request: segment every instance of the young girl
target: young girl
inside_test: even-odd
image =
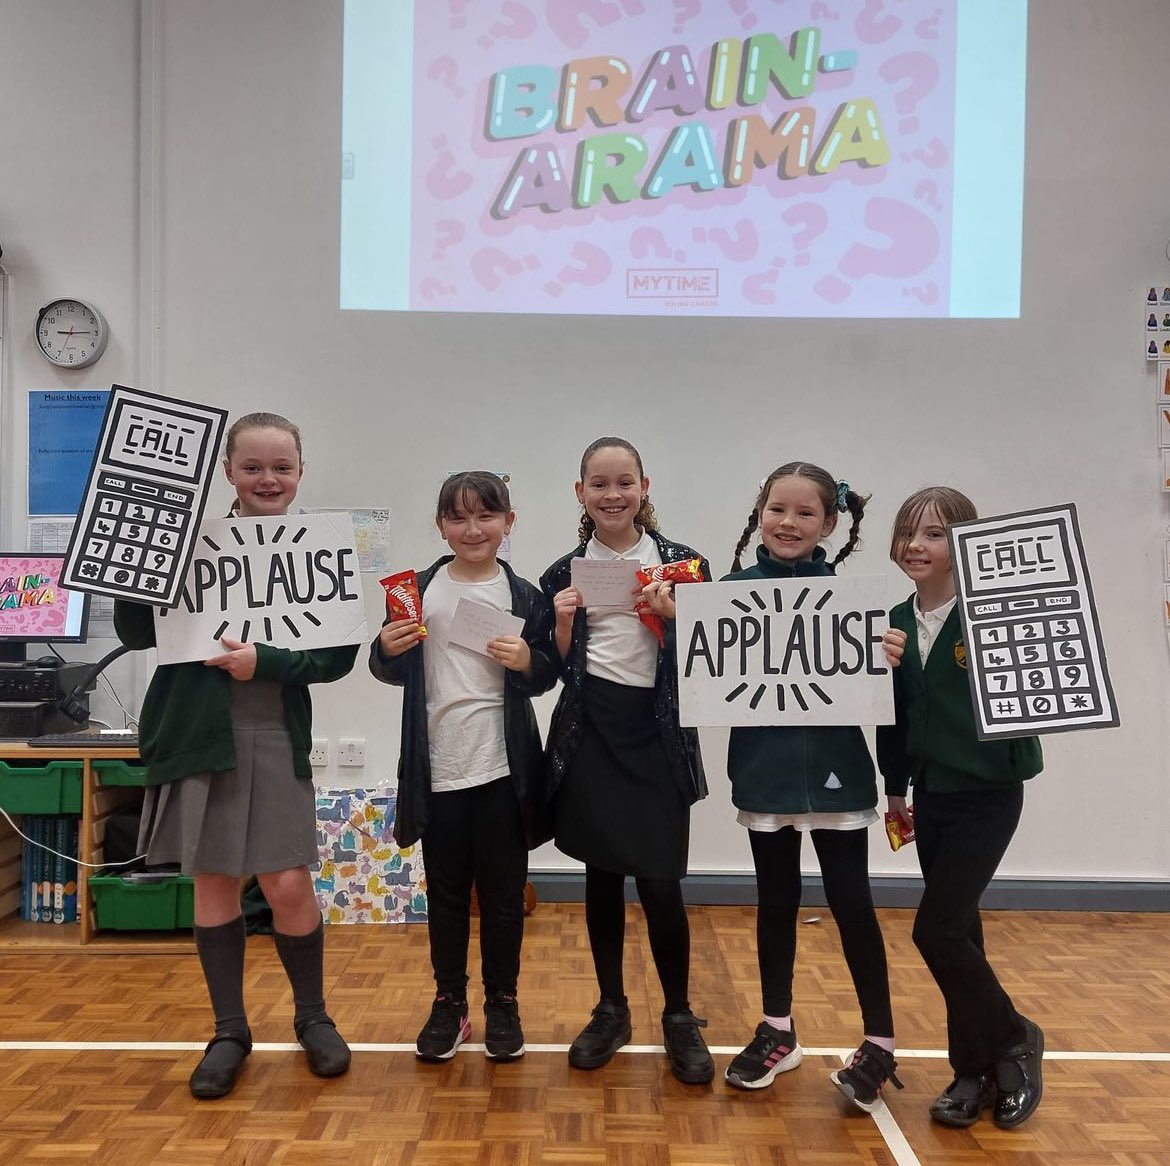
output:
[[[932,487],[918,491],[902,504],[894,523],[890,557],[915,584],[915,594],[891,611],[892,662],[902,656],[895,675],[896,724],[877,729],[878,756],[891,811],[909,822],[905,795],[910,781],[914,786],[914,828],[925,886],[912,936],[943,994],[947,1009],[949,1058],[956,1078],[930,1107],[931,1118],[943,1125],[965,1127],[977,1122],[984,1107],[994,1104],[995,1124],[1006,1129],[1026,1121],[1040,1100],[1043,1039],[1040,1028],[1017,1012],[986,959],[978,905],[1014,833],[1023,809],[1023,782],[1042,770],[1041,746],[1035,737],[980,742],[977,736],[946,526],[977,517],[972,501],[951,487]]]
[[[592,1018],[570,1047],[569,1064],[582,1069],[600,1068],[631,1038],[630,1014],[623,982],[624,882],[632,874],[645,912],[653,956],[664,993],[663,1034],[673,1073],[681,1082],[702,1083],[712,1080],[714,1066],[689,1003],[689,928],[680,886],[687,869],[690,805],[707,794],[695,730],[680,728],[670,584],[650,583],[643,592],[653,611],[667,620],[665,648],[632,609],[586,609],[570,578],[573,559],[630,560],[645,566],[702,558],[690,547],[668,541],[659,532],[640,455],[626,439],[605,436],[585,449],[575,492],[583,510],[577,548],[554,563],[543,575],[540,585],[555,607],[557,645],[565,684],[552,718],[548,746],[549,777],[557,847],[586,865],[586,921],[601,996]],[[708,564],[701,560],[702,578],[711,579]]]
[[[371,647],[370,670],[381,680],[404,687],[395,838],[403,846],[421,839],[427,872],[430,952],[437,992],[430,1014],[416,1041],[417,1057],[431,1061],[448,1060],[471,1034],[466,996],[471,890],[475,884],[480,912],[486,1056],[502,1060],[520,1057],[526,1051],[516,999],[522,937],[528,848],[547,840],[538,823],[542,799],[542,747],[530,698],[553,687],[557,673],[552,650],[552,612],[541,593],[495,556],[514,521],[507,485],[494,473],[476,471],[451,474],[440,488],[435,523],[451,551],[418,576],[425,639],[417,620],[387,620]],[[448,641],[457,607],[463,599],[523,618],[522,634],[497,637],[487,644],[487,656]]]
[[[802,885],[800,857],[802,831],[810,834],[862,1012],[864,1038],[849,1066],[830,1075],[839,1089],[865,1111],[872,1111],[886,1079],[898,1085],[886,956],[868,879],[868,826],[877,819],[875,770],[859,727],[735,727],[731,729],[728,768],[739,823],[748,828],[758,887],[757,941],[765,1012],[753,1039],[725,1070],[728,1083],[747,1090],[769,1086],[777,1074],[796,1068],[803,1058],[791,1014],[797,921]],[[775,579],[828,576],[855,548],[866,499],[816,465],[794,461],[775,470],[764,481],[736,549],[731,579]],[[839,511],[853,516],[847,541],[830,564],[820,543],[836,528]],[[755,565],[742,570],[740,556],[757,529],[760,536]]]
[[[253,1046],[243,1003],[245,925],[240,902],[240,877],[256,873],[273,913],[276,948],[289,978],[295,1002],[294,1029],[313,1073],[327,1078],[347,1071],[351,1053],[326,1012],[323,994],[323,926],[308,869],[317,859],[315,797],[308,756],[311,745],[311,708],[307,684],[335,680],[351,671],[357,646],[300,651],[223,639],[224,652],[206,661],[158,666],[145,696],[140,723],[140,751],[149,775],[141,829],[150,864],[179,863],[183,872],[194,876],[195,940],[215,1016],[215,1034],[189,1081],[196,1098],[222,1097],[231,1091]],[[284,515],[295,498],[303,472],[301,440],[297,426],[275,413],[255,413],[242,417],[228,430],[224,470],[238,497],[232,514],[242,518]],[[114,623],[121,642],[136,650],[156,645],[151,607],[118,600]]]

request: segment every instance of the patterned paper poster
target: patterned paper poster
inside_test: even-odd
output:
[[[399,849],[392,836],[396,805],[396,791],[385,789],[319,790],[317,793],[317,839],[320,862],[314,873],[315,891],[326,923],[412,923],[427,921],[426,884],[421,848],[417,845]]]

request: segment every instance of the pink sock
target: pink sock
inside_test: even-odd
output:
[[[791,1015],[781,1017],[766,1015],[763,1016],[764,1021],[777,1030],[783,1032],[791,1031]]]
[[[896,1047],[894,1038],[873,1036],[866,1034],[863,1039],[879,1047],[892,1054],[894,1053]]]

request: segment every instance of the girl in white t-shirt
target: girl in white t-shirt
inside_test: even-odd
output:
[[[430,952],[437,990],[430,1014],[415,1043],[419,1059],[447,1061],[471,1035],[466,994],[472,886],[476,888],[481,920],[480,933],[487,1057],[504,1061],[524,1055],[524,1041],[516,998],[522,937],[528,849],[548,839],[539,819],[542,797],[542,746],[530,698],[551,688],[559,672],[553,660],[552,609],[539,590],[495,557],[515,518],[506,484],[494,473],[474,471],[451,474],[440,489],[435,522],[452,552],[418,575],[423,621],[388,619],[371,646],[370,669],[380,680],[404,687],[395,838],[401,846],[421,840],[426,863]],[[493,638],[482,652],[449,641],[458,606],[464,601],[522,618],[521,633]]]

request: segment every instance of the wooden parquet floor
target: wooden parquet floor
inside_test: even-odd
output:
[[[674,1082],[661,1051],[624,1052],[602,1071],[570,1070],[563,1051],[540,1051],[538,1046],[571,1042],[594,1002],[595,986],[580,904],[541,904],[528,921],[520,999],[530,1053],[519,1063],[493,1065],[472,1048],[442,1066],[420,1064],[409,1051],[357,1051],[350,1074],[333,1082],[315,1079],[295,1049],[256,1050],[234,1095],[217,1103],[194,1102],[185,1083],[199,1053],[165,1044],[206,1040],[210,1013],[194,955],[0,954],[0,1042],[146,1042],[156,1047],[133,1049],[0,1049],[0,1166],[31,1164],[357,1166],[812,1166],[942,1164],[946,1166],[1170,1166],[1170,918],[1164,915],[991,913],[986,916],[987,945],[1014,1000],[1046,1031],[1045,1099],[1034,1118],[1017,1132],[1000,1132],[986,1119],[967,1132],[932,1126],[926,1107],[948,1080],[941,1001],[910,940],[911,912],[881,912],[890,958],[904,1091],[892,1094],[881,1122],[848,1108],[826,1076],[860,1037],[855,999],[828,912],[801,929],[795,1012],[800,1040],[816,1054],[760,1093],[736,1092],[720,1079],[730,1052],[716,1053],[717,1081],[701,1088]],[[427,1013],[431,993],[425,926],[393,928],[334,927],[326,933],[329,1009],[349,1040],[361,1044],[410,1043]],[[709,1018],[708,1043],[732,1051],[747,1043],[760,1012],[751,908],[691,908],[694,1009]],[[255,1040],[284,1045],[291,1041],[291,996],[269,937],[249,939],[247,997]],[[626,963],[636,1043],[660,1045],[660,999],[640,910],[630,907]],[[478,995],[472,994],[474,1041],[482,1040]],[[1134,1053],[1161,1054],[1161,1060],[1108,1059]]]

